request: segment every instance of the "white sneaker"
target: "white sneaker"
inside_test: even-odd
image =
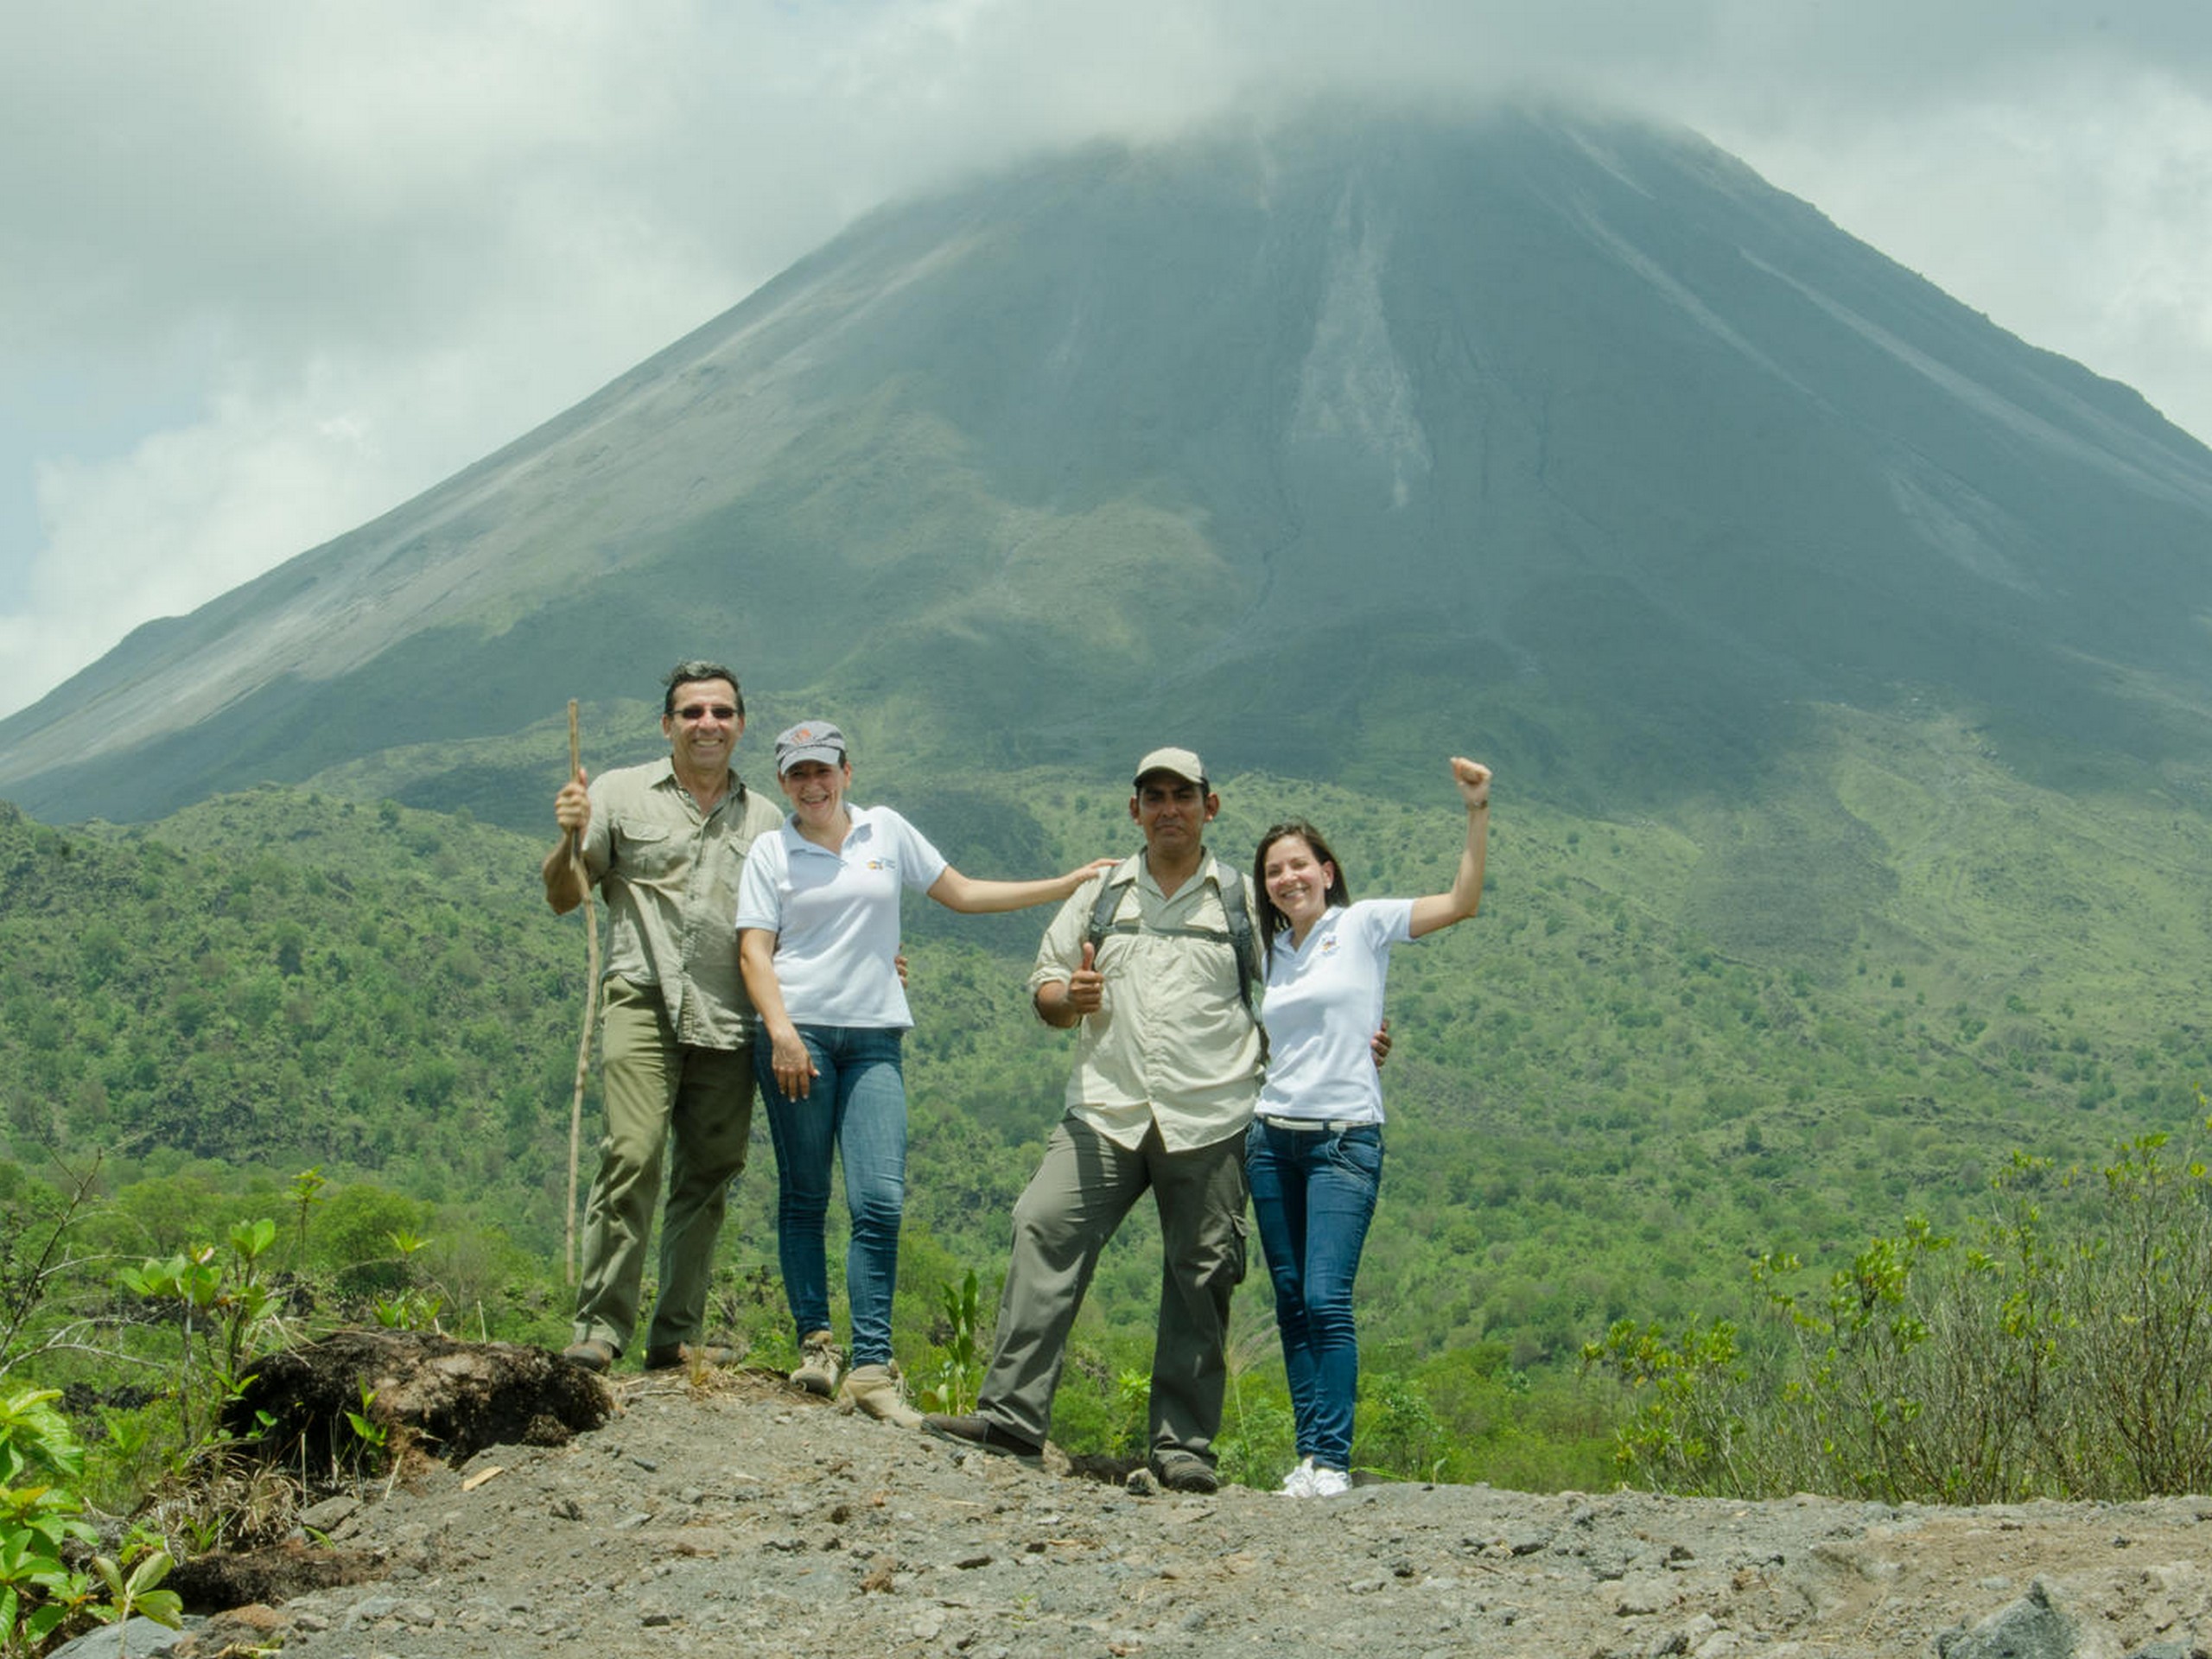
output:
[[[789,1376],[789,1380],[809,1392],[828,1398],[836,1393],[842,1371],[842,1356],[830,1331],[810,1333],[802,1343],[802,1363]]]
[[[1286,1476],[1280,1488],[1281,1495],[1296,1497],[1313,1497],[1312,1484],[1314,1471],[1312,1457],[1306,1457]]]
[[[1344,1495],[1351,1490],[1351,1481],[1345,1471],[1322,1466],[1314,1466],[1312,1471],[1306,1495],[1324,1498]]]

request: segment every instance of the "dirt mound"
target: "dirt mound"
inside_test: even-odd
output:
[[[1041,1472],[838,1411],[767,1376],[627,1377],[609,1393],[614,1414],[561,1446],[496,1444],[454,1467],[426,1462],[379,1501],[361,1503],[327,1530],[329,1546],[383,1561],[378,1582],[296,1593],[276,1607],[289,1652],[467,1659],[582,1650],[622,1657],[759,1651],[806,1655],[1332,1655],[1639,1656],[1936,1656],[1941,1637],[1955,1659],[2005,1650],[2031,1624],[2049,1659],[2197,1654],[2212,1634],[2212,1500],[1948,1510],[1802,1497],[1765,1503],[1386,1484],[1318,1501],[1230,1488],[1215,1497],[1150,1496],[1065,1473]]]
[[[457,1465],[490,1445],[557,1446],[604,1421],[614,1406],[606,1382],[542,1348],[507,1344],[469,1344],[433,1334],[386,1330],[349,1330],[257,1362],[255,1373],[226,1411],[225,1424],[243,1455],[302,1476],[311,1492],[343,1486],[354,1473],[404,1447]]]

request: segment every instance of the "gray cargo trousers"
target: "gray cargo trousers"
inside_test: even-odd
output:
[[[1230,1297],[1245,1272],[1247,1191],[1242,1130],[1211,1145],[1175,1154],[1166,1150],[1155,1125],[1136,1149],[1124,1148],[1071,1116],[1054,1128],[1039,1168],[1014,1207],[1013,1248],[999,1309],[995,1352],[979,1391],[978,1414],[1026,1440],[1040,1444],[1048,1437],[1052,1402],[1066,1357],[1068,1338],[1103,1248],[1143,1192],[1151,1189],[1164,1237],[1161,1287],[1149,1398],[1149,1447],[1152,1456],[1183,1451],[1213,1465],[1212,1441],[1222,1422]]]

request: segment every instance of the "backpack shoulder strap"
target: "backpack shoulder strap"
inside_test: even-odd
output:
[[[1230,944],[1237,964],[1239,999],[1248,1015],[1258,1020],[1254,992],[1260,977],[1255,945],[1255,933],[1243,880],[1235,871],[1221,879],[1217,860],[1213,886],[1226,921],[1225,932],[1210,928],[1189,926],[1163,930],[1173,935],[1211,938]],[[1109,934],[1135,934],[1143,931],[1140,922],[1116,920],[1124,894],[1135,880],[1138,862],[1132,857],[1108,875],[1096,897],[1085,935],[1096,956]]]
[[[1096,896],[1086,931],[1086,940],[1093,948],[1094,957],[1109,931],[1137,931],[1136,924],[1116,925],[1115,918],[1123,895],[1136,880],[1137,859],[1131,857],[1107,874]]]
[[[1257,1013],[1254,1001],[1254,987],[1258,978],[1255,931],[1243,881],[1233,870],[1217,884],[1217,892],[1225,916],[1230,941],[1236,954],[1238,969],[1240,998],[1247,1012],[1256,1020]]]

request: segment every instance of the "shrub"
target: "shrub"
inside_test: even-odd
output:
[[[1616,1437],[1616,1465],[1640,1483],[1665,1490],[1755,1497],[1802,1490],[1967,1505],[2037,1497],[2119,1501],[2212,1487],[2212,1173],[2202,1159],[2175,1156],[2162,1133],[2130,1140],[2094,1178],[2018,1154],[1993,1184],[1994,1207],[1955,1238],[1911,1218],[1897,1236],[1872,1239],[1847,1266],[1807,1287],[1795,1257],[1765,1256],[1753,1273],[1782,1340],[1763,1363],[1741,1355],[1733,1325],[1689,1321],[1676,1333],[1623,1321],[1584,1351],[1585,1367],[1614,1377],[1634,1406]]]

